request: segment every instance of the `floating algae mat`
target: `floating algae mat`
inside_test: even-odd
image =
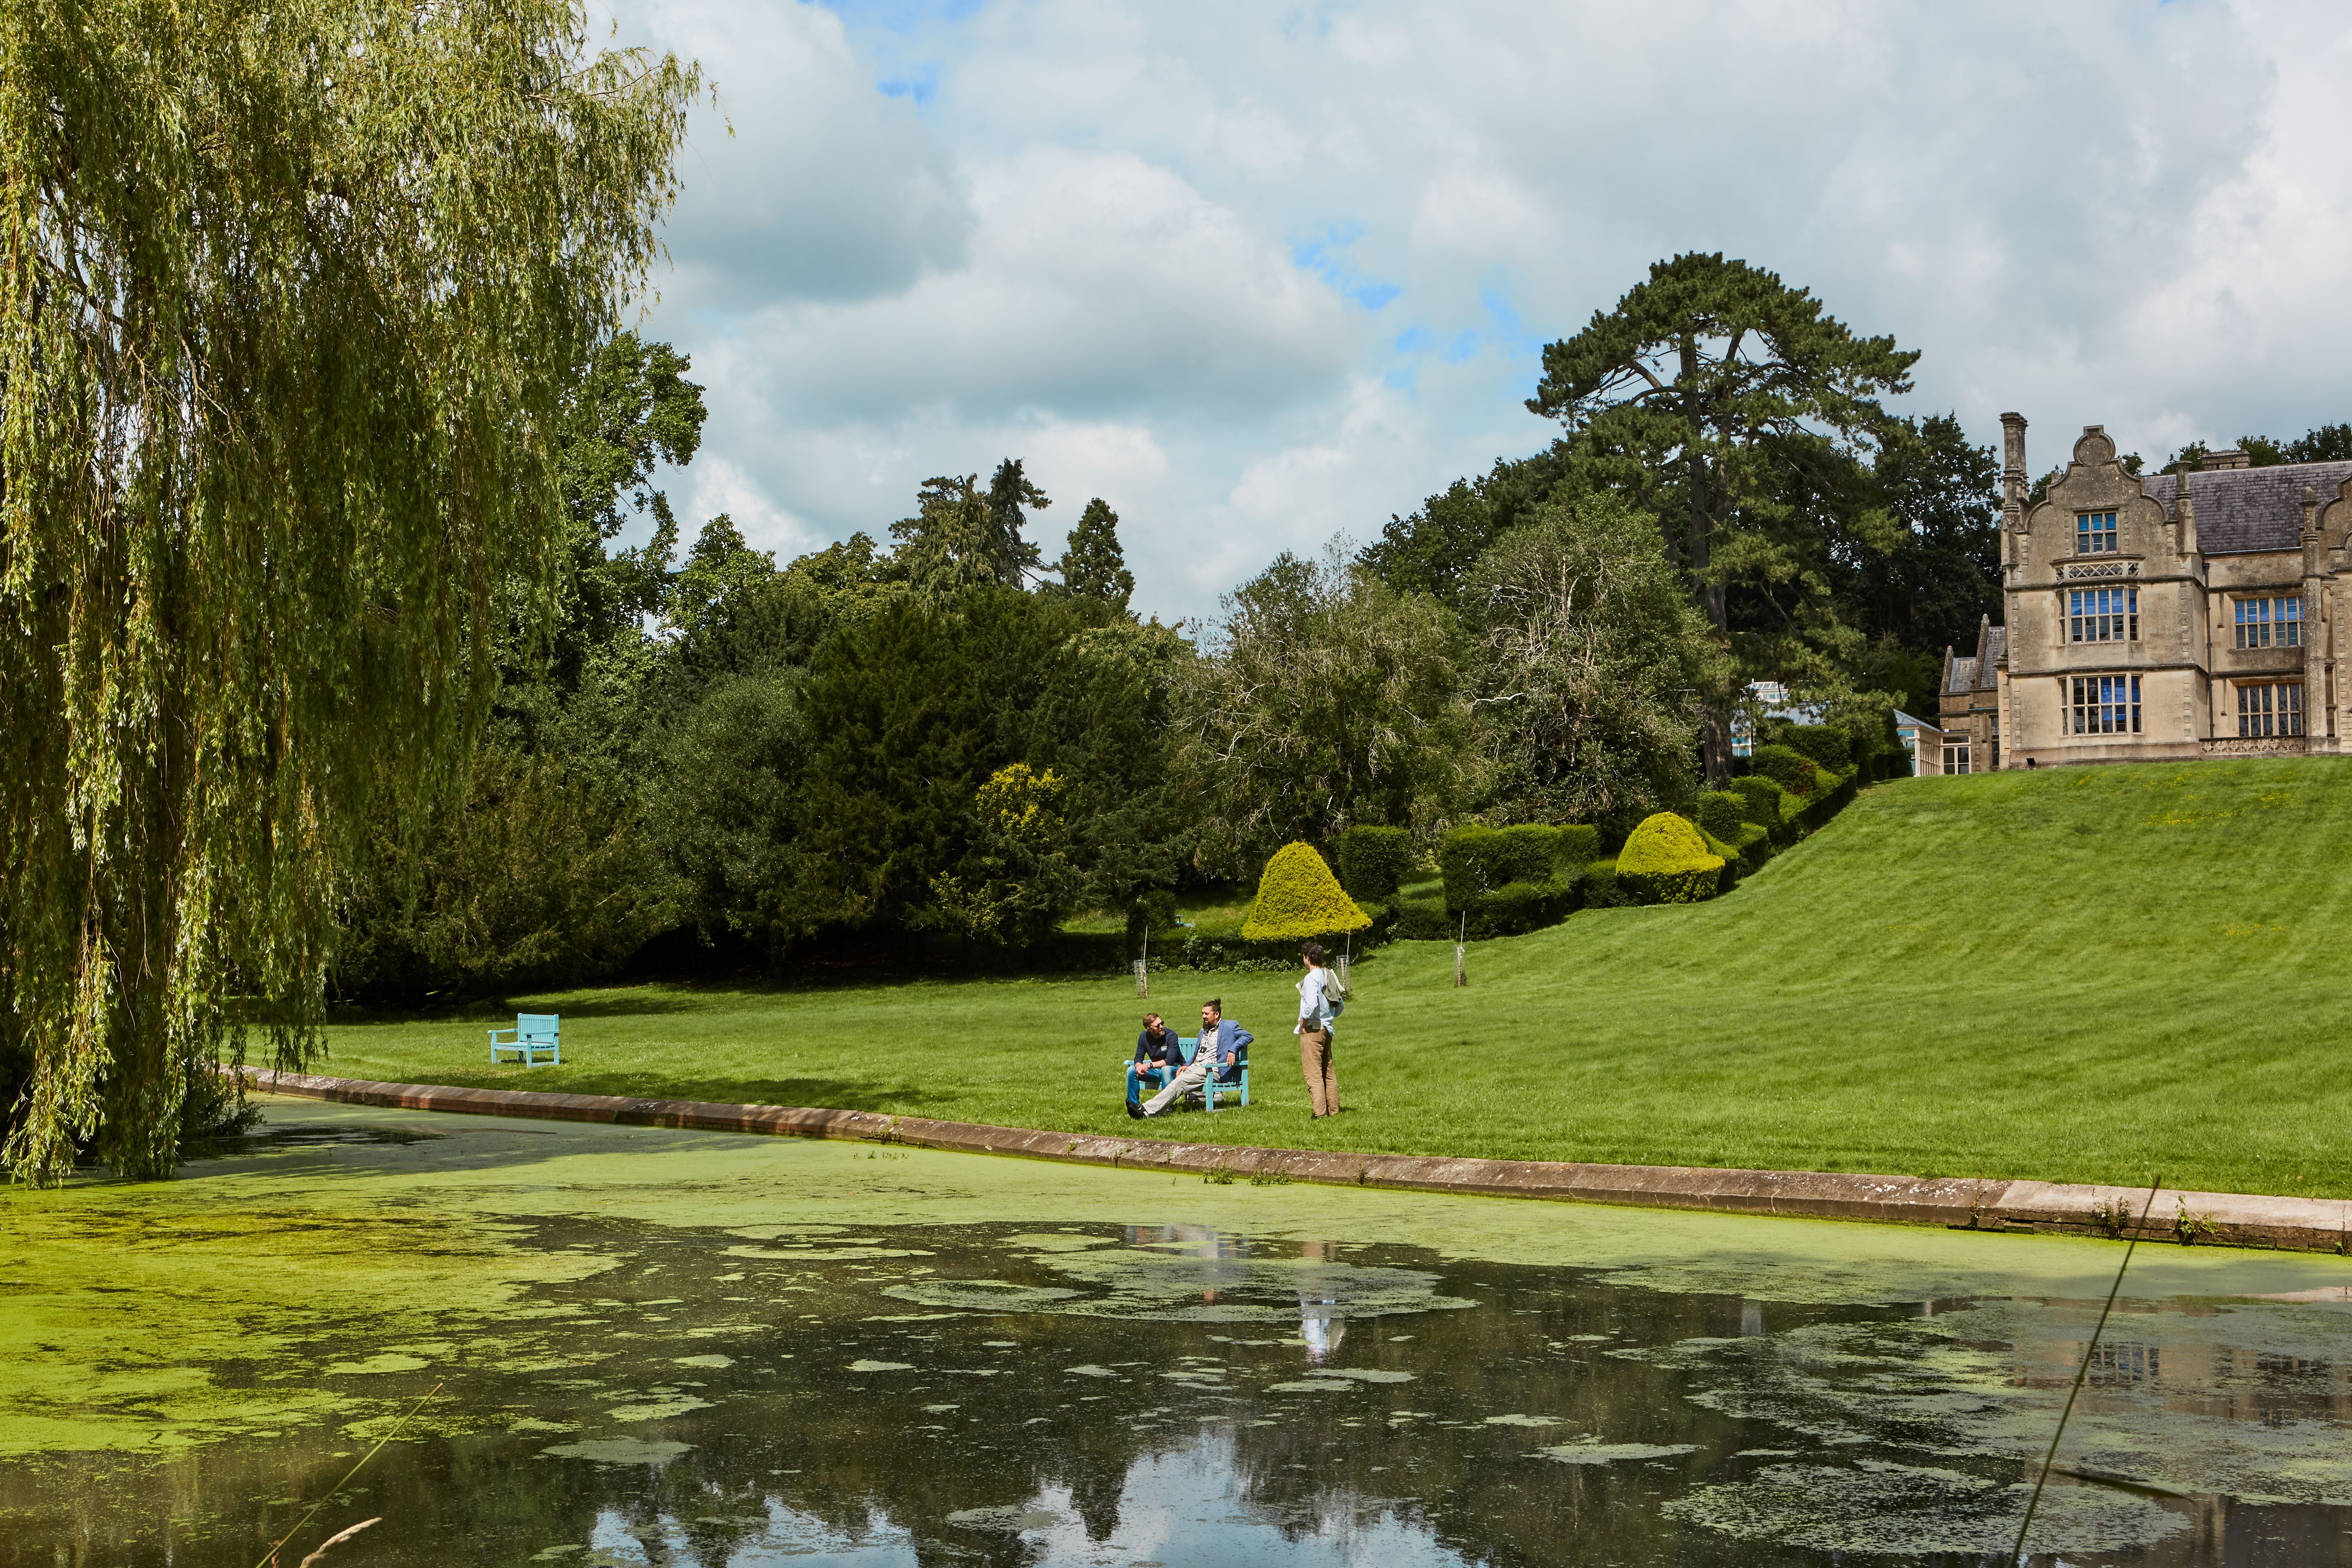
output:
[[[325,1503],[282,1562],[362,1518],[383,1521],[325,1559],[354,1568],[466,1564],[1058,1563],[1986,1563],[2001,1560],[2121,1251],[2114,1244],[1311,1187],[1267,1187],[870,1146],[269,1103],[263,1134],[168,1183],[0,1193],[0,1563],[247,1568],[314,1503]],[[2352,1560],[2352,1261],[2143,1246],[2095,1358],[2033,1531],[2037,1563],[2282,1564]]]

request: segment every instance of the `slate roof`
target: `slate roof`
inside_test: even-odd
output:
[[[2296,549],[2300,542],[2302,493],[2306,487],[2316,492],[2322,506],[2336,496],[2339,485],[2352,477],[2352,460],[2196,472],[2188,477],[2195,507],[2197,543],[2203,553],[2221,554]],[[2144,479],[2145,492],[2172,510],[2180,477],[2167,473]]]
[[[1942,694],[1963,694],[1974,691],[1990,691],[1997,689],[1998,668],[2005,650],[2005,627],[1991,626],[1987,616],[1980,620],[1979,638],[1973,657],[1958,657],[1948,653]]]

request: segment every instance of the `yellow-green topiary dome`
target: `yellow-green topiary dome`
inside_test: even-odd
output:
[[[1627,840],[1616,861],[1619,883],[1645,900],[1672,903],[1696,902],[1714,895],[1725,860],[1709,850],[1698,828],[1685,818],[1671,813],[1656,813],[1643,820]]]
[[[1266,863],[1255,898],[1241,930],[1245,940],[1297,941],[1361,930],[1370,925],[1370,919],[1344,891],[1320,855],[1311,845],[1297,840],[1278,850]]]

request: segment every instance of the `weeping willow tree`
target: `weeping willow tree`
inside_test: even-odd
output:
[[[188,1096],[264,1022],[281,1066],[312,1058],[338,865],[372,817],[421,801],[460,755],[488,690],[493,620],[547,599],[563,539],[551,444],[561,397],[649,266],[698,69],[671,57],[594,50],[572,0],[11,0],[0,12],[0,1043],[31,1068],[1,1156],[20,1177],[58,1180],[83,1145],[124,1174],[169,1173]]]

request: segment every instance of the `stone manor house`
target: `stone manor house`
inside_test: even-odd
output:
[[[2087,426],[2042,502],[2026,505],[2025,419],[2003,414],[2002,626],[1983,625],[1971,652],[1947,651],[1937,726],[1917,735],[1918,772],[1934,773],[2236,754],[2344,751],[2352,702],[2337,670],[2336,629],[2352,611],[2352,461],[2251,468],[2242,451],[2211,452],[2199,472],[2140,476],[2125,471],[2103,426]]]

